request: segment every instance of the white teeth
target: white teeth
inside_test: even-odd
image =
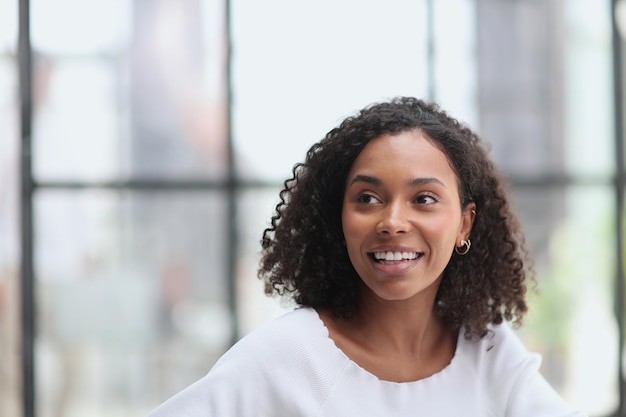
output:
[[[397,252],[388,251],[386,252],[380,251],[373,253],[375,259],[378,260],[393,261],[408,260],[412,260],[417,258],[417,252],[403,252],[395,251]]]

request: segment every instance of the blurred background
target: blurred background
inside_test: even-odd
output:
[[[621,1],[597,0],[263,0],[0,0],[0,415],[10,417],[138,417],[204,375],[229,346],[252,329],[290,308],[265,297],[256,276],[261,234],[269,222],[282,182],[309,147],[342,119],[369,103],[402,94],[435,100],[482,135],[507,178],[536,263],[540,293],[531,298],[531,313],[520,333],[528,347],[543,354],[543,374],[566,399],[593,416],[625,416],[622,364],[624,332],[623,221],[624,168],[622,34],[626,11]]]

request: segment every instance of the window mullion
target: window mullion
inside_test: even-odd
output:
[[[18,62],[19,69],[21,136],[20,144],[21,148],[20,156],[21,190],[20,198],[21,226],[20,234],[21,258],[21,358],[23,396],[22,397],[23,417],[35,417],[35,378],[34,347],[36,334],[35,315],[35,299],[33,265],[33,244],[32,213],[34,188],[32,174],[31,144],[32,130],[32,50],[30,35],[30,2],[26,0],[19,0]]]

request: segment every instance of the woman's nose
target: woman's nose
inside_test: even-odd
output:
[[[410,225],[408,208],[403,206],[401,203],[394,203],[388,205],[381,213],[381,218],[380,218],[376,229],[378,233],[385,235],[393,235],[407,233],[410,229]]]

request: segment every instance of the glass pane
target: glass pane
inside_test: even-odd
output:
[[[18,26],[18,1],[14,0],[2,0],[0,3],[0,55],[9,52],[15,52],[17,48]]]
[[[19,227],[20,223],[19,208],[19,125],[19,114],[17,69],[16,60],[0,57],[0,179],[0,251],[0,415],[15,416],[21,415],[18,410],[21,403],[20,347],[21,343],[19,306],[19,276],[20,270]],[[5,14],[6,2],[0,4],[0,16]],[[11,18],[17,18],[17,14],[12,14]],[[4,18],[0,17],[0,27]]]
[[[116,53],[121,49],[129,36],[131,11],[131,2],[127,0],[93,1],[87,2],[79,0],[57,0],[53,2],[42,0],[31,0],[30,16],[31,20],[31,41],[34,49],[46,55],[91,55],[101,53]]]
[[[224,21],[223,2],[218,0],[151,1],[127,0],[84,2],[77,0],[63,0],[61,5],[39,0],[32,3],[32,37],[36,55],[34,71],[35,82],[34,169],[38,180],[118,180],[142,178],[155,179],[212,179],[225,177],[227,140]]]
[[[398,0],[384,2],[342,1],[325,0],[304,3],[281,0],[256,1],[252,0],[235,0],[231,2],[233,43],[237,46],[233,51],[233,102],[234,142],[238,172],[242,177],[281,180],[288,176],[294,163],[303,159],[307,149],[322,137],[342,119],[369,103],[397,95],[426,96],[428,92],[425,2]]]
[[[562,127],[562,92],[558,84],[562,78],[562,64],[558,59],[559,55],[550,55],[551,51],[562,51],[560,25],[554,24],[564,18],[553,11],[548,2],[519,1],[515,2],[477,2],[478,36],[478,92],[480,108],[480,133],[493,147],[493,155],[504,171],[513,175],[552,173],[562,173],[563,136]]]
[[[613,311],[615,250],[614,201],[611,187],[578,187],[569,188],[517,189],[515,193],[516,206],[520,213],[529,247],[536,262],[538,293],[533,293],[527,323],[520,331],[529,349],[543,354],[543,371],[547,378],[567,400],[593,416],[610,415],[616,410],[618,399],[617,374],[617,354],[618,332]]]
[[[44,57],[36,59],[35,81],[36,85],[33,151],[33,162],[35,178],[41,180],[78,178],[85,181],[112,178],[120,172],[120,120],[117,116],[115,91],[116,83],[114,68],[107,61],[85,60],[53,62]]]
[[[231,339],[226,276],[226,198],[222,193],[176,193],[140,192],[119,194],[102,191],[65,192],[61,191],[40,191],[36,196],[36,242],[35,251],[38,299],[37,382],[38,416],[116,416],[141,415],[207,372],[217,356],[227,348]]]
[[[290,306],[284,305],[277,299],[267,297],[264,293],[264,284],[257,278],[260,256],[260,243],[264,229],[269,226],[277,202],[280,188],[268,188],[242,191],[238,198],[238,215],[237,220],[239,243],[237,259],[237,303],[240,335],[244,335],[269,320],[287,311]]]
[[[457,118],[472,126],[476,126],[478,122],[479,109],[476,98],[477,78],[476,34],[477,30],[475,0],[451,0],[445,1],[427,0],[432,6],[433,32],[434,37],[433,54],[433,64],[435,75],[433,91],[434,100]]]
[[[573,2],[566,2],[565,25],[566,40],[565,59],[565,92],[564,103],[566,126],[565,138],[566,142],[564,149],[567,170],[573,175],[601,175],[607,177],[611,176],[615,169],[613,119],[613,96],[611,42],[611,27],[610,2],[606,1],[582,0]]]

